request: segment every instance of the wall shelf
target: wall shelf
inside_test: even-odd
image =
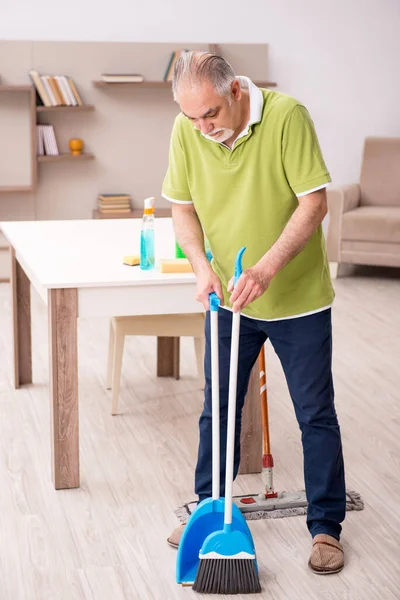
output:
[[[92,219],[129,218],[141,218],[143,215],[143,209],[133,208],[130,212],[122,213],[111,213],[113,212],[103,213],[99,211],[101,210],[96,209],[92,211]],[[161,207],[159,208],[155,207],[155,216],[161,218],[168,217],[168,218],[172,216],[171,208],[165,207]]]
[[[54,162],[66,161],[94,160],[94,155],[90,153],[85,153],[76,156],[69,153],[63,153],[54,156],[52,155],[41,155],[37,156],[38,163]]]
[[[79,106],[53,106],[49,107],[43,106],[37,106],[36,109],[37,112],[55,112],[53,113],[62,112],[69,112],[88,111],[92,111],[95,109],[94,105],[81,105]]]
[[[3,186],[5,187],[0,187],[0,193],[30,193],[36,190],[33,186]]]
[[[0,84],[0,92],[31,92],[32,90],[32,86],[30,85],[12,85]]]
[[[99,80],[95,80],[97,81],[92,81],[93,86],[96,87],[110,88],[114,87],[123,88],[133,87],[144,88],[171,88],[171,82],[159,81],[154,81],[132,82],[106,82]]]
[[[95,80],[91,82],[94,87],[103,88],[110,88],[114,87],[123,88],[130,88],[134,87],[141,88],[171,88],[171,82],[161,81],[126,82],[114,82],[112,83],[99,80]],[[278,86],[276,82],[258,81],[254,81],[255,84],[260,87],[267,87],[269,88]]]

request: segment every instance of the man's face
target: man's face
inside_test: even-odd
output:
[[[194,127],[200,131],[206,138],[216,142],[224,142],[233,136],[235,131],[235,108],[232,96],[226,97],[219,96],[208,82],[204,82],[200,88],[183,90],[179,93],[178,100],[181,110],[186,117],[192,121]]]

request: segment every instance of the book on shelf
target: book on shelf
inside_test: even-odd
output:
[[[29,75],[36,89],[37,104],[40,106],[50,107],[57,106],[80,106],[84,104],[75,84],[71,77],[63,75],[40,75],[37,70],[30,70]]]
[[[164,81],[168,82],[172,81],[173,73],[175,64],[182,54],[183,54],[188,51],[180,49],[173,52],[172,52],[164,77]]]
[[[101,213],[129,213],[131,210],[131,198],[129,194],[99,194],[97,201],[98,208]]]
[[[103,193],[98,195],[99,198],[109,199],[118,198],[130,199],[130,194],[122,193]]]
[[[100,80],[107,83],[140,83],[144,81],[144,76],[140,74],[103,74],[100,76]]]
[[[55,135],[54,128],[52,125],[47,125],[41,124],[36,126],[36,141],[37,155],[40,156],[46,155],[51,156],[55,156],[59,155],[59,151],[58,146]]]
[[[100,200],[102,199],[98,199],[98,205],[104,207],[108,208],[109,207],[119,207],[121,208],[126,207],[130,207],[130,200],[116,200],[111,202],[105,201]]]
[[[103,211],[123,210],[127,210],[130,211],[131,209],[130,205],[118,204],[110,206],[106,206],[99,204],[98,203],[98,208]]]
[[[98,199],[100,201],[109,204],[115,203],[128,202],[130,203],[131,198],[129,194],[99,194]]]

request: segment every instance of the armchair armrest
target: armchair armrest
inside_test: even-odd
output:
[[[328,261],[340,263],[340,255],[342,220],[344,213],[355,209],[360,204],[361,190],[359,184],[352,184],[326,190],[327,192],[329,221],[327,239],[327,245]]]

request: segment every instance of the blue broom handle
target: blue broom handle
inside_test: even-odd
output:
[[[239,350],[240,324],[240,312],[232,313],[232,325],[231,344],[230,363],[229,382],[228,405],[228,414],[226,452],[226,467],[225,490],[224,517],[224,525],[229,527],[232,523],[232,509],[234,457],[234,448],[236,412],[237,388],[237,381]],[[234,278],[234,286],[242,273],[242,258],[245,248],[242,248],[237,255],[235,263]]]
[[[220,304],[220,300],[215,292],[209,294],[210,312],[210,326],[211,348],[211,377],[212,399],[212,499],[217,500],[220,496],[220,411],[219,388],[219,351],[218,342],[219,338],[218,331],[218,309]]]

